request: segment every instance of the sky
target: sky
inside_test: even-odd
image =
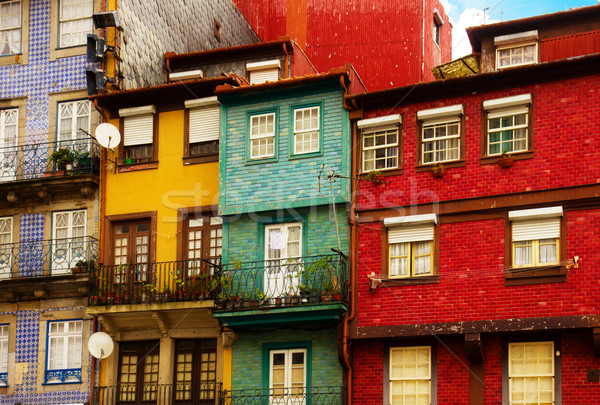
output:
[[[470,54],[471,48],[465,29],[467,27],[480,25],[484,23],[484,8],[485,10],[485,24],[524,18],[582,7],[600,4],[600,0],[441,0],[453,26],[453,59]]]

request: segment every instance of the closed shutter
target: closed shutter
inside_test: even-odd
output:
[[[408,226],[394,227],[389,229],[388,234],[388,243],[392,244],[395,243],[400,243],[424,241],[428,241],[433,240],[434,236],[434,227],[431,225],[418,225],[416,226]]]
[[[153,125],[154,117],[151,113],[146,115],[143,115],[127,117],[124,120],[124,146],[140,145],[147,144],[152,144],[153,140]]]
[[[259,70],[250,72],[250,84],[257,84],[264,83],[268,81],[273,82],[278,81],[279,77],[279,69],[265,69],[263,70]]]
[[[512,223],[512,241],[523,241],[545,239],[556,238],[560,238],[560,218],[552,218],[548,219],[542,219],[526,221],[516,221]]]
[[[189,142],[192,143],[214,141],[219,139],[220,125],[220,106],[216,106],[196,108],[189,111]]]

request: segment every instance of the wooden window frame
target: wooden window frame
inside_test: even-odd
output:
[[[199,392],[207,392],[212,388],[202,387],[201,384],[213,384],[212,391],[214,395],[218,377],[219,358],[218,355],[218,344],[217,339],[205,338],[203,339],[186,339],[176,340],[175,345],[173,363],[173,383],[178,385],[188,383],[179,383],[177,379],[177,358],[179,354],[192,353],[192,371],[191,369],[192,381],[190,391],[193,397],[198,398]],[[205,371],[201,367],[203,363],[199,356],[204,353],[215,353],[215,367],[214,372],[215,376],[215,380],[200,380],[201,371]],[[191,403],[197,403],[201,404],[208,403],[214,403],[215,398],[198,399],[198,402],[193,402],[193,398],[188,401]],[[185,344],[190,344],[194,347],[186,348],[181,348]],[[173,395],[174,400],[177,393],[175,389]],[[176,401],[184,401],[186,400],[180,399]]]
[[[118,361],[118,367],[116,372],[117,383],[120,387],[121,383],[122,357],[124,353],[136,353],[139,362],[136,365],[136,395],[141,395],[141,393],[138,389],[144,385],[144,372],[145,360],[150,354],[155,355],[159,355],[159,371],[160,369],[160,341],[150,340],[152,341],[144,341],[124,342],[119,345]],[[133,346],[137,345],[136,350],[126,350],[126,346]],[[119,403],[121,393],[120,392],[115,394],[115,398]],[[145,403],[142,399],[139,403]],[[156,395],[160,395],[159,390]],[[159,379],[160,377],[160,371],[159,373]]]
[[[537,64],[539,63],[539,46],[538,41],[526,41],[524,42],[514,43],[496,46],[495,51],[495,66],[497,71],[501,70],[508,69],[515,67],[519,67]],[[534,61],[525,63],[511,64],[504,66],[500,66],[499,63],[500,59],[499,55],[500,51],[506,50],[510,50],[520,48],[524,48],[533,45],[534,47]]]
[[[511,286],[550,283],[567,282],[567,270],[565,260],[567,256],[566,245],[566,221],[564,213],[559,219],[560,223],[560,236],[557,242],[559,246],[557,252],[558,260],[558,264],[554,264],[538,266],[520,267],[513,267],[513,252],[512,229],[512,222],[506,214],[505,223],[505,286]]]
[[[125,163],[125,150],[124,141],[120,142],[118,149],[118,159],[117,163],[119,172],[127,172],[132,171],[158,168],[158,125],[159,127],[158,113],[153,114],[153,119],[152,150],[152,158],[149,162],[129,163]],[[125,119],[130,117],[120,117],[119,122],[119,129],[121,134],[125,137],[124,128]]]
[[[104,248],[104,257],[102,258],[105,264],[114,263],[114,251],[113,253],[114,239],[113,226],[122,222],[129,222],[146,220],[150,220],[150,237],[149,258],[148,263],[152,263],[156,262],[156,241],[157,219],[157,211],[147,211],[138,213],[111,215],[105,217],[104,222],[105,235]]]
[[[222,27],[220,23],[215,19],[214,20],[213,27],[213,31],[214,35],[217,40],[217,41],[221,42],[222,38]]]
[[[393,168],[386,168],[378,169],[376,168],[372,170],[379,170],[385,175],[399,175],[403,173],[403,149],[402,147],[403,137],[401,129],[401,125],[397,125],[395,128],[397,132],[397,167]],[[363,171],[364,155],[365,150],[364,147],[364,134],[370,134],[384,130],[391,129],[392,126],[386,126],[374,127],[367,131],[361,130],[360,136],[359,149],[359,168],[358,172],[365,174],[370,172],[368,171]]]
[[[218,205],[205,205],[207,206],[202,206],[179,208],[177,212],[177,234],[182,236],[177,239],[177,261],[187,260],[188,254],[187,235],[189,219],[199,215],[205,217],[219,217],[218,210]]]
[[[217,152],[198,155],[190,155],[190,144],[189,140],[190,134],[189,128],[190,120],[189,116],[190,108],[185,108],[184,113],[184,144],[183,161],[184,165],[188,165],[204,163],[217,162],[219,161],[219,149]],[[220,148],[220,141],[216,140],[217,144],[218,144]]]
[[[290,157],[297,158],[316,156],[322,154],[323,146],[323,108],[322,103],[299,106],[295,106],[291,108],[290,127]],[[318,127],[310,131],[305,130],[296,132],[296,112],[303,110],[310,110],[316,108],[318,111]],[[297,152],[296,147],[297,135],[303,134],[307,132],[312,132],[317,131],[318,145],[316,150],[305,152]]]

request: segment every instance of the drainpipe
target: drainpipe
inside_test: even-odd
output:
[[[285,70],[285,74],[284,78],[288,78],[291,76],[288,74],[289,56],[287,49],[286,43],[284,41],[283,46],[283,51],[285,55],[285,64],[284,62]]]
[[[92,404],[94,403],[93,399],[94,393],[93,388],[94,390],[95,380],[95,366],[96,360],[92,355],[91,358],[91,373],[90,384],[91,388],[90,393],[90,398],[89,403]],[[97,317],[94,315],[92,315],[92,334],[96,332],[97,330]]]
[[[103,219],[105,211],[106,201],[106,174],[107,152],[103,147],[101,150],[100,175],[100,210],[99,217],[100,219],[99,224],[100,228],[99,243],[100,241],[98,262],[103,262],[104,256],[104,246],[105,228]],[[94,105],[102,117],[102,122],[108,122],[108,118],[105,111],[98,105],[98,100],[94,98]]]

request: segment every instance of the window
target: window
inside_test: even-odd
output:
[[[537,45],[539,39],[537,30],[524,32],[494,37],[494,43],[496,47],[496,68],[500,69],[537,63],[537,54],[538,50]]]
[[[309,108],[294,109],[294,154],[301,154],[319,151],[320,130],[320,107],[309,107]]]
[[[281,65],[280,60],[269,60],[267,61],[255,62],[246,64],[246,70],[248,71],[250,84],[259,84],[267,82],[275,82],[279,80],[279,72]]]
[[[45,383],[49,384],[54,383],[58,383],[81,382],[82,346],[82,340],[83,320],[72,320],[70,321],[48,321],[48,341]]]
[[[8,385],[8,367],[9,345],[9,334],[10,324],[2,324],[0,327],[0,387]]]
[[[424,276],[429,276],[434,274],[434,227],[438,217],[434,214],[426,214],[413,216],[390,218],[385,218],[384,223],[388,228],[388,278],[404,278]]]
[[[18,164],[17,160],[18,156],[18,151],[17,147],[18,143],[19,112],[19,108],[1,109],[0,112],[0,182],[16,180],[16,173]]]
[[[514,405],[548,405],[555,404],[555,372],[554,349],[554,342],[529,342],[509,343],[508,352],[509,404]]]
[[[65,274],[69,273],[71,268],[80,260],[88,260],[88,248],[86,238],[86,222],[87,210],[78,210],[76,211],[54,212],[52,226],[52,252],[51,271],[53,275],[58,274]]]
[[[57,148],[71,148],[81,153],[89,150],[89,137],[84,131],[90,133],[91,115],[91,103],[85,99],[78,101],[73,101],[58,103],[57,138],[58,143]]]
[[[427,346],[416,346],[414,347],[394,347],[390,348],[389,368],[389,387],[390,404],[395,405],[413,404],[418,405],[431,405],[431,399],[432,374],[431,369],[431,347]]]
[[[118,377],[119,388],[117,392],[119,403],[132,403],[139,404],[152,401],[156,403],[158,395],[159,357],[159,349],[160,345],[158,341],[150,341],[146,342],[125,342],[120,345]]]
[[[302,225],[299,221],[292,223],[288,223],[265,226],[265,262],[264,291],[270,297],[278,297],[288,295],[297,289],[299,284],[299,280],[298,276],[300,258],[302,255]]]
[[[399,124],[402,122],[399,114],[368,119],[358,121],[357,126],[362,132],[362,172],[368,172],[374,170],[378,170],[395,169],[400,167],[399,138]]]
[[[204,260],[221,257],[222,253],[222,217],[196,215],[187,220],[187,241],[185,257],[190,263],[187,272],[187,277],[192,277],[202,273],[206,274],[213,271],[207,268],[208,264]]]
[[[122,131],[123,135],[122,150],[122,154],[120,153],[120,164],[131,164],[149,162],[156,160],[156,127],[155,123],[156,115],[156,109],[154,105],[148,105],[148,106],[120,109],[119,114],[122,119]]]
[[[93,28],[92,15],[94,11],[94,0],[59,0],[59,48],[72,47],[72,46],[85,45],[87,41],[87,34],[93,32]]]
[[[148,265],[150,259],[149,255],[151,250],[150,241],[150,236],[151,224],[150,220],[140,220],[113,224],[113,256],[115,268],[114,269],[115,273],[114,278],[115,283],[124,283],[128,284],[136,282],[149,282]],[[127,271],[128,266],[129,269],[134,268],[134,271]]]
[[[0,2],[0,56],[15,54],[21,53],[21,27],[22,19],[21,12],[22,6],[20,0],[16,0],[12,1],[4,1]]]
[[[213,32],[216,39],[220,42],[221,42],[221,25],[215,18],[214,21]]]
[[[486,155],[490,156],[499,155],[506,152],[511,153],[528,151],[530,147],[529,111],[531,103],[531,94],[522,95],[492,100],[484,101],[483,106],[487,113],[486,136]]]
[[[12,273],[13,249],[12,241],[13,223],[12,217],[0,217],[0,279],[10,278]]]
[[[268,113],[266,114],[254,115],[250,117],[250,158],[253,159],[275,157],[275,113]]]
[[[433,38],[436,45],[440,46],[441,44],[441,28],[443,24],[443,20],[440,14],[437,9],[434,9],[433,24]]]
[[[220,125],[220,104],[215,96],[205,98],[185,101],[187,123],[187,127],[184,151],[184,157],[200,157],[210,155],[215,156],[211,161],[218,161]],[[197,161],[187,161],[191,163],[208,161],[206,160],[199,160]]]
[[[509,212],[509,218],[512,222],[511,226],[512,242],[512,267],[516,268],[559,265],[560,261],[560,244],[562,207],[548,207],[548,208],[514,211]]]
[[[270,350],[269,356],[270,362],[269,388],[272,395],[272,399],[273,403],[288,404],[286,403],[301,404],[305,404],[305,388],[307,385],[307,377],[306,373],[307,361],[307,348],[297,348],[295,349],[290,349]]]
[[[420,160],[421,164],[429,164],[459,160],[461,157],[461,119],[464,113],[462,104],[451,106],[418,111],[417,117],[421,124],[421,141]]]
[[[197,405],[204,404],[214,404],[216,389],[217,343],[215,339],[205,339],[201,340],[180,340],[176,341],[175,366],[175,388],[175,401],[190,401],[185,403]]]

